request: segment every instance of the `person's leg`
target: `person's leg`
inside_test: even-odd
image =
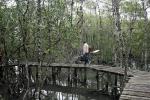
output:
[[[2,62],[1,56],[0,55],[0,65]]]
[[[88,52],[87,57],[87,61],[88,59],[87,63],[90,64],[91,62],[90,52],[89,54]]]
[[[89,63],[89,54],[87,52],[85,55],[85,64],[84,62],[85,65]]]
[[[84,66],[86,63],[86,53],[85,55],[84,53],[83,58]]]

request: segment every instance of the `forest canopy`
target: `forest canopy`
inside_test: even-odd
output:
[[[146,70],[148,67],[148,63],[150,59],[149,53],[150,43],[150,25],[148,17],[149,6],[149,0],[90,0],[0,0],[0,47],[3,57],[3,61],[6,65],[10,59],[13,60],[18,59],[16,60],[23,61],[25,60],[32,61],[63,62],[68,64],[73,57],[81,54],[81,48],[83,41],[87,41],[87,42],[94,50],[98,49],[101,51],[95,55],[93,63],[97,64],[97,61],[104,61],[108,64],[112,62],[122,67],[125,63],[127,67],[130,60],[135,61],[140,68]]]

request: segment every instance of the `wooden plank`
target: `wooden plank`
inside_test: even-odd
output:
[[[146,97],[150,98],[150,92],[144,91],[140,91],[128,90],[124,90],[123,93],[123,95],[136,96],[142,97]]]
[[[129,85],[127,88],[126,86],[124,90],[127,91],[133,91],[146,92],[150,93],[150,84],[131,84],[133,85]]]
[[[121,95],[120,99],[118,100],[150,100],[150,98],[146,97],[142,97],[134,96],[125,95]]]
[[[150,73],[142,71],[138,71],[137,70],[133,71],[133,73],[134,77],[131,77],[129,81],[126,85],[122,94],[120,98],[120,100],[150,100]]]

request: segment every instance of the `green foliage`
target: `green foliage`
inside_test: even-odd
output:
[[[113,31],[114,33],[114,20],[110,12],[105,12],[107,13],[102,12],[88,13],[84,10],[79,13],[79,6],[74,6],[82,2],[78,1],[80,0],[75,0],[73,7],[72,16],[70,9],[71,5],[71,1],[67,0],[47,0],[42,4],[41,13],[41,22],[39,26],[37,23],[37,9],[35,0],[29,0],[29,3],[25,2],[16,2],[17,6],[10,7],[4,6],[2,2],[0,4],[0,31],[1,29],[0,36],[1,40],[0,41],[0,47],[6,50],[9,57],[16,58],[25,59],[23,44],[27,50],[28,54],[28,59],[35,60],[37,59],[36,41],[37,37],[37,29],[40,28],[40,40],[41,52],[46,54],[46,60],[48,61],[54,59],[54,61],[65,61],[71,57],[76,56],[74,55],[79,55],[79,51],[81,51],[81,41],[87,41],[92,48],[96,49],[100,49],[100,53],[96,54],[96,60],[100,59],[101,60],[112,61],[113,53],[113,48],[116,44],[114,38]],[[139,57],[141,56],[142,48],[144,41],[144,26],[143,13],[141,5],[137,0],[132,1],[121,1],[121,14],[128,16],[125,18],[121,18],[122,33],[123,31],[127,40],[127,44],[132,50],[133,55]],[[97,8],[97,4],[92,1],[85,1],[85,5],[89,11],[93,11],[93,9]],[[148,33],[150,31],[149,23],[146,28]],[[130,34],[130,28],[133,28],[132,33]],[[148,35],[148,43],[149,42],[150,35]],[[5,48],[4,46],[5,43]]]

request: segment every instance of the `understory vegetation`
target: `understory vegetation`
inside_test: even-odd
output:
[[[135,62],[137,67],[144,70],[148,70],[148,63],[150,58],[149,53],[150,31],[149,18],[148,20],[149,14],[148,12],[149,8],[149,0],[133,0],[129,1],[125,0],[97,0],[93,1],[89,0],[1,0],[0,5],[0,51],[2,58],[3,64],[8,64],[9,60],[30,61],[62,62],[67,63],[75,56],[80,55],[82,50],[82,44],[84,40],[95,50],[99,49],[101,51],[94,55],[93,59],[95,64],[101,63],[112,64],[123,67],[126,66],[131,66],[131,62]]]

